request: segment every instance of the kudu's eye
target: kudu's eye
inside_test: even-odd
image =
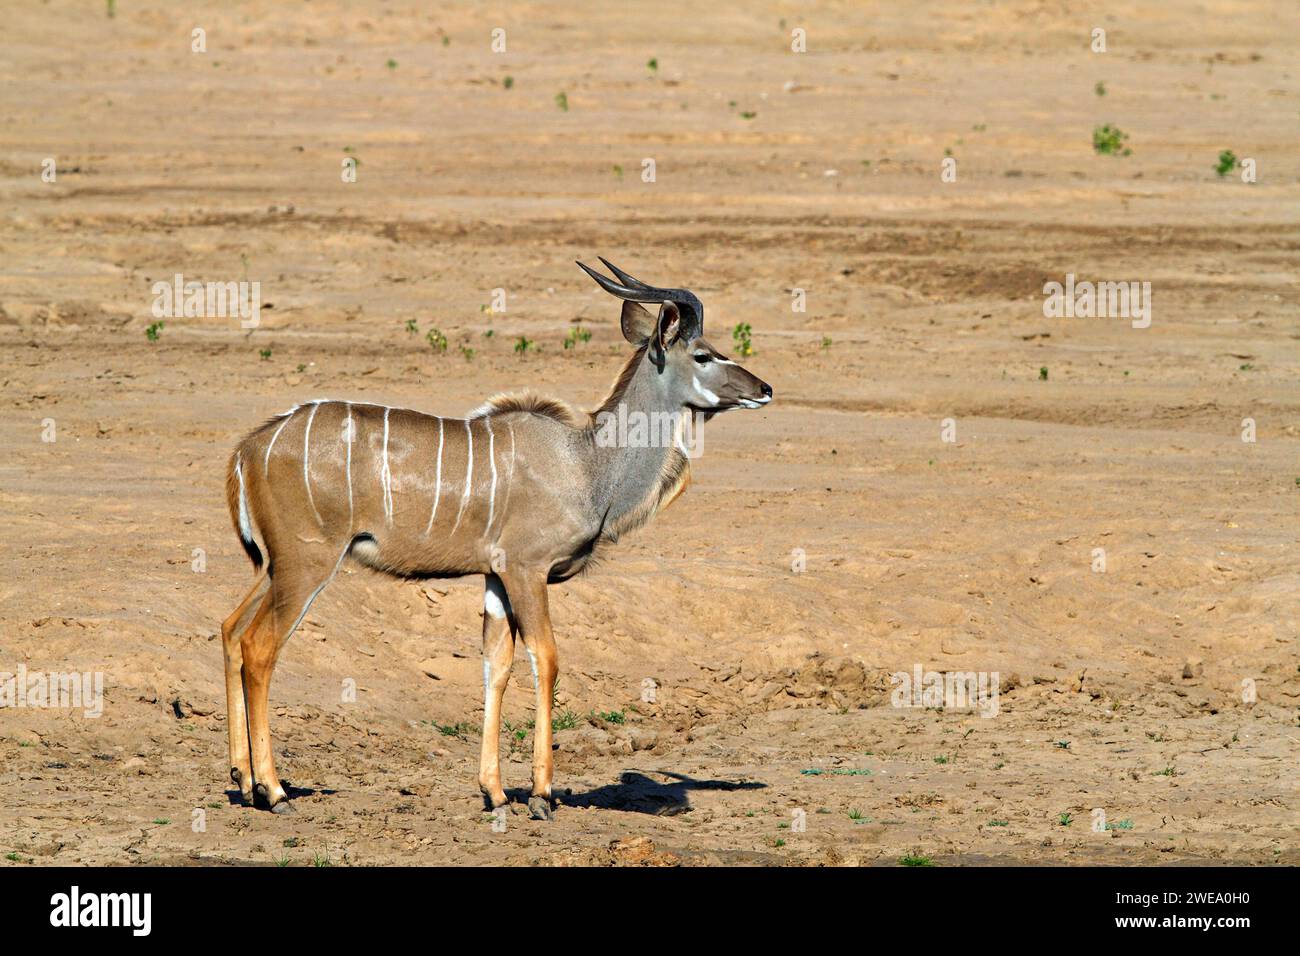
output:
[[[706,353],[695,353],[693,357],[696,362],[702,365],[712,361],[712,357]]]

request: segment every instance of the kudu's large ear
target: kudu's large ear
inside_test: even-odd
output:
[[[626,340],[633,345],[639,348],[644,345],[656,331],[656,321],[653,315],[642,305],[633,301],[623,301],[621,317],[621,328]]]
[[[666,350],[675,342],[681,330],[681,316],[679,308],[674,302],[666,301],[661,305],[657,325],[657,343],[661,349]]]

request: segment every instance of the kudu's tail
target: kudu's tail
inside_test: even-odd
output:
[[[240,451],[236,450],[232,455],[228,464],[226,486],[228,504],[233,525],[244,549],[252,563],[255,571],[260,571],[263,564],[263,556],[253,536],[253,529],[247,499],[245,480]]]

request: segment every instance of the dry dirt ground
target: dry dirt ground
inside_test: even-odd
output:
[[[1300,34],[1282,27],[1282,4],[1169,2],[1135,14],[1078,3],[745,5],[533,3],[516,7],[335,2],[180,5],[51,1],[7,8],[0,50],[0,491],[7,543],[0,560],[0,671],[103,673],[103,716],[37,706],[0,710],[0,864],[896,864],[907,854],[938,863],[1297,863],[1297,514],[1300,438],[1298,325]],[[252,578],[223,502],[223,469],[233,441],[275,412],[322,395],[462,414],[496,391],[531,386],[591,408],[628,352],[616,328],[618,306],[571,264],[600,254],[654,282],[691,286],[706,303],[706,334],[733,356],[735,323],[753,326],[752,370],[775,385],[776,402],[712,422],[688,493],[590,574],[552,590],[561,666],[555,821],[512,814],[497,833],[477,794],[481,581],[397,582],[351,567],[324,593],[284,652],[272,691],[272,729],[295,815],[242,808],[229,792],[219,624]],[[264,312],[251,333],[225,317],[169,319],[151,342],[153,283],[179,274],[202,281],[260,281]],[[1150,328],[1119,318],[1044,318],[1043,284],[1066,276],[1152,283]],[[891,705],[891,674],[915,668],[997,673],[998,714]],[[505,769],[516,802],[527,793],[531,676],[518,660],[504,709],[523,737]],[[1094,152],[1092,130],[1109,122],[1129,135],[1130,156]],[[1257,162],[1257,183],[1213,171],[1223,149]],[[577,319],[592,337],[568,350],[561,343]],[[443,355],[425,341],[432,326],[449,339]],[[958,162],[955,183],[940,179],[946,152]],[[1106,29],[1106,53],[1090,50],[1092,28]]]

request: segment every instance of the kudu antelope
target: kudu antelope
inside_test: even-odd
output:
[[[686,418],[769,403],[771,387],[723,356],[702,337],[703,304],[688,290],[650,287],[601,258],[617,282],[578,263],[607,291],[622,299],[622,334],[636,349],[598,411],[581,415],[559,401],[524,394],[498,396],[462,420],[360,402],[316,400],[273,418],[239,443],[230,459],[227,483],[228,508],[244,548],[259,572],[266,552],[265,570],[223,626],[231,776],[249,805],[257,798],[276,811],[289,808],[273,762],[268,716],[268,692],[276,657],[311,605],[347,558],[396,577],[423,578],[484,574],[483,665],[485,699],[479,785],[491,807],[505,805],[498,750],[502,700],[512,666],[515,636],[521,634],[535,674],[536,710],[530,813],[549,820],[552,810],[552,699],[558,659],[548,611],[547,586],[578,574],[600,548],[645,523],[685,489],[690,467],[680,436]],[[613,415],[674,417],[677,427],[670,442],[600,441],[601,422]],[[657,303],[657,317],[639,303]]]

